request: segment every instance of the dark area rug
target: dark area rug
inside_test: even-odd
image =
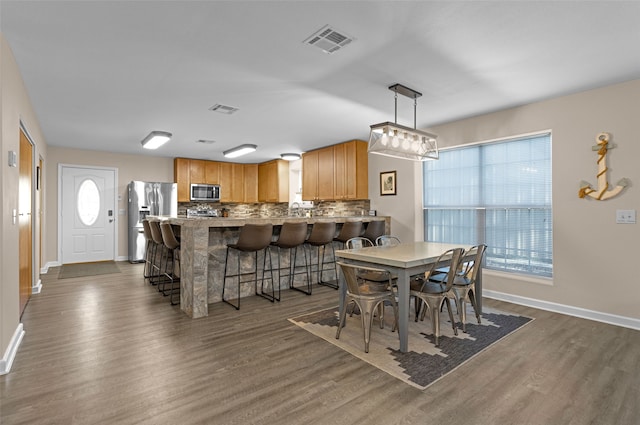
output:
[[[454,335],[451,325],[445,312],[441,314],[441,326],[440,347],[435,347],[430,320],[415,322],[412,316],[409,321],[409,352],[403,354],[399,350],[399,337],[397,332],[392,332],[392,310],[388,306],[385,316],[385,329],[380,329],[378,319],[374,319],[371,334],[369,353],[365,353],[361,319],[359,315],[347,316],[346,325],[341,332],[340,339],[335,338],[338,322],[338,311],[337,307],[289,319],[293,323],[332,344],[348,352],[362,360],[419,389],[424,389],[489,347],[533,320],[532,318],[510,314],[485,307],[482,317],[482,324],[477,324],[474,312],[470,309],[467,314],[466,334],[458,328],[458,337]]]
[[[60,279],[107,274],[120,273],[120,270],[115,262],[116,261],[104,261],[100,262],[66,264],[64,264],[60,269],[58,277]]]

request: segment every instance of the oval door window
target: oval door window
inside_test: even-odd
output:
[[[87,226],[90,226],[94,224],[98,217],[100,209],[100,192],[95,182],[90,179],[85,179],[80,185],[77,197],[77,213],[82,223]]]

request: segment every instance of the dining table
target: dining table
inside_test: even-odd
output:
[[[429,242],[412,242],[389,246],[377,246],[354,249],[335,250],[336,259],[345,263],[381,268],[389,271],[392,275],[397,276],[398,320],[398,327],[400,344],[399,348],[401,352],[408,352],[409,348],[408,339],[408,331],[410,299],[410,277],[422,274],[429,269],[442,253],[450,249],[463,248],[467,252],[472,246],[465,245]],[[342,272],[339,272],[339,307],[341,315],[345,307],[346,294],[346,285]],[[482,309],[482,284],[480,271],[477,280],[475,297],[480,314]]]

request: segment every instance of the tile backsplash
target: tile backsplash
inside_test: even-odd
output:
[[[313,208],[295,209],[290,209],[288,203],[239,203],[235,204],[229,203],[222,204],[218,202],[213,203],[199,202],[178,203],[178,214],[182,216],[186,215],[186,209],[213,209],[220,210],[224,208],[229,211],[229,217],[234,218],[279,217],[305,213],[309,210],[313,216],[352,216],[367,215],[370,208],[370,200],[359,200],[357,201],[323,201],[315,202]]]

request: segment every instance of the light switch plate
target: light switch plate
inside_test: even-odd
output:
[[[616,210],[616,223],[619,224],[635,224],[636,222],[636,211],[634,210]]]

